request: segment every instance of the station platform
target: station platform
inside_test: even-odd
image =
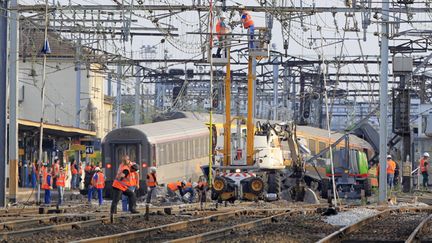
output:
[[[16,201],[17,199],[17,203],[33,203],[36,201],[37,193],[37,188],[33,189],[34,188],[19,188],[18,191]],[[69,201],[86,198],[85,196],[80,194],[79,190],[65,190],[64,195],[64,197],[65,201]],[[57,189],[52,189],[51,192],[51,200],[53,201],[58,199],[58,193]],[[44,194],[44,190],[40,190],[40,197],[43,202]],[[10,201],[9,191],[7,191],[7,201]]]

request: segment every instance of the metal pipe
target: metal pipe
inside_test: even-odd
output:
[[[225,116],[224,137],[225,142],[224,147],[225,152],[224,155],[224,166],[231,165],[231,74],[230,53],[230,49],[231,48],[227,47],[226,53],[227,52],[226,56],[227,56],[226,74],[225,83]]]
[[[7,0],[0,1],[0,63],[1,61],[0,70],[0,207],[6,207],[6,168],[7,130],[7,120],[6,116],[7,110],[7,68],[8,64],[7,55],[7,36],[8,32],[7,19],[7,14],[6,10],[8,9],[7,2]]]

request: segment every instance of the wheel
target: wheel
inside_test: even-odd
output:
[[[228,186],[227,184],[228,184],[226,179],[222,177],[218,176],[214,178],[213,185],[213,190],[218,193],[222,193],[226,190]]]
[[[257,177],[254,177],[250,179],[248,183],[248,187],[249,191],[253,192],[256,196],[257,195],[261,194],[264,190],[264,182],[261,178]]]
[[[268,186],[267,193],[274,193],[278,195],[280,194],[281,190],[281,178],[279,173],[270,173],[268,176]]]

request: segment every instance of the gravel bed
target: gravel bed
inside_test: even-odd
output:
[[[323,220],[327,223],[332,225],[341,226],[345,226],[353,224],[363,219],[371,216],[377,214],[378,211],[370,209],[364,208],[355,208],[347,211],[340,212],[336,215],[329,216],[324,218]]]
[[[429,215],[425,212],[413,213],[415,212],[409,212],[407,213],[393,213],[389,216],[378,219],[370,224],[367,225],[359,230],[352,233],[347,236],[346,240],[371,241],[405,241],[423,219]]]
[[[303,242],[316,242],[340,228],[339,226],[334,226],[321,221],[324,219],[319,215],[316,214],[312,215],[295,215],[291,216],[277,217],[275,221],[270,224],[260,227],[248,230],[236,232],[229,237],[229,242],[267,242],[271,243],[278,242],[296,242],[294,243]]]
[[[11,237],[7,242],[23,242],[21,243],[34,242],[48,243],[55,242],[65,242],[96,237],[115,234],[130,231],[153,227],[185,220],[188,219],[184,217],[165,215],[150,215],[150,221],[145,221],[143,217],[137,218],[129,218],[117,219],[114,224],[109,224],[91,225],[93,226],[68,230],[43,232],[36,233],[30,236],[22,237]]]

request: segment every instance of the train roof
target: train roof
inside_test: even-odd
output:
[[[172,112],[174,113],[165,114],[165,119],[176,119],[182,117],[198,120],[207,123],[209,120],[209,113],[195,112]],[[297,130],[302,133],[322,138],[328,138],[328,131],[324,129],[308,126],[301,126],[297,125]],[[355,135],[349,135],[350,143],[354,144],[361,147],[366,148],[373,150],[372,146],[368,142],[361,138]],[[337,132],[331,131],[331,139],[332,143],[336,141],[345,134]],[[213,114],[213,122],[218,123],[224,122],[224,117],[220,114]],[[265,122],[268,120],[260,119],[255,119],[255,121]]]
[[[158,143],[181,139],[189,138],[200,136],[204,136],[209,134],[209,130],[205,124],[198,120],[185,118],[178,119],[130,126],[113,130],[105,136],[104,143],[112,141],[134,140],[146,140],[151,143]]]

